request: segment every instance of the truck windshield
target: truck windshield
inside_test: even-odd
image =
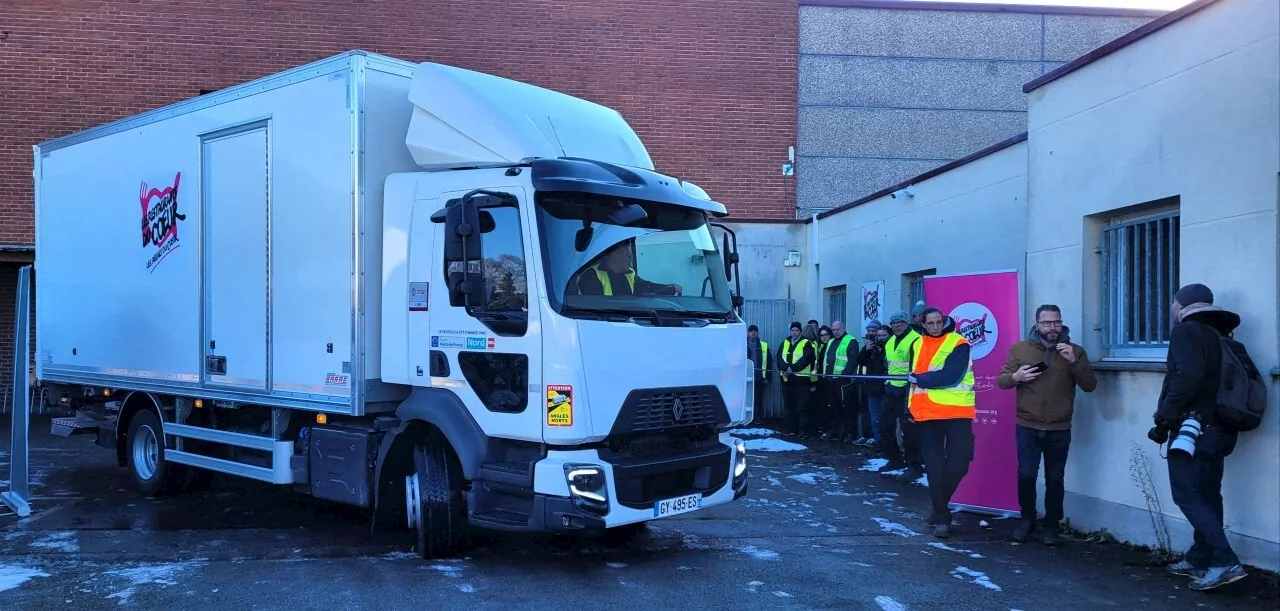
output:
[[[732,299],[724,271],[724,264],[702,211],[670,204],[583,193],[539,192],[536,196],[539,231],[543,237],[543,256],[550,300],[556,311],[566,316],[591,318],[611,315],[645,317],[655,316],[728,320],[732,311]]]

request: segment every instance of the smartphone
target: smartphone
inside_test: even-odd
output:
[[[1048,369],[1048,365],[1044,360],[1032,365],[1031,370],[1036,373],[1040,373]]]

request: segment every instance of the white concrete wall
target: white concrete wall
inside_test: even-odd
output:
[[[780,299],[791,298],[797,300],[797,312],[803,312],[809,299],[810,271],[812,267],[809,244],[810,225],[805,223],[738,223],[726,222],[725,225],[735,232],[738,240],[742,294],[747,299]],[[784,267],[788,252],[793,250],[799,251],[801,255],[801,267]]]
[[[913,186],[915,197],[895,199],[885,196],[823,218],[817,224],[817,250],[820,273],[814,288],[819,296],[823,288],[847,284],[849,317],[860,321],[861,284],[865,282],[884,280],[887,294],[883,298],[884,319],[897,310],[911,310],[905,302],[903,275],[935,267],[939,275],[1023,268],[1026,239],[1026,142],[1021,142]],[[821,301],[802,313],[801,319],[822,318]]]
[[[1095,359],[1104,356],[1096,327],[1100,314],[1098,238],[1106,212],[1175,195],[1181,198],[1180,284],[1202,282],[1214,289],[1218,304],[1239,313],[1244,321],[1236,333],[1265,372],[1280,362],[1277,290],[1277,182],[1280,164],[1280,4],[1274,0],[1223,0],[1113,54],[1032,92],[1029,111],[1029,193],[1026,307],[1046,301],[1061,304],[1065,319]],[[1164,376],[1161,372],[1127,370],[1102,373],[1098,390],[1079,397],[1067,481],[1070,521],[1088,528],[1106,528],[1126,540],[1155,545],[1148,500],[1131,472],[1131,459],[1150,464],[1156,498],[1179,550],[1189,545],[1191,530],[1170,498],[1165,462],[1145,436]],[[1270,409],[1261,429],[1242,435],[1237,451],[1228,459],[1223,491],[1231,539],[1243,561],[1274,570],[1280,567],[1280,390],[1272,377]]]

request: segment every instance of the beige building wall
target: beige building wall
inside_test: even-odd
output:
[[[846,286],[851,330],[861,323],[860,296],[863,282],[884,281],[886,294],[882,299],[882,324],[896,310],[910,310],[911,279],[923,270],[943,275],[1000,270],[1023,270],[1026,238],[1026,166],[1027,145],[1024,140],[911,186],[913,197],[886,195],[825,216],[816,222],[816,250],[814,258],[819,271],[806,317],[824,319],[821,297],[825,289]]]
[[[1105,528],[1125,540],[1156,546],[1161,541],[1149,510],[1171,531],[1174,549],[1185,550],[1193,532],[1170,497],[1165,460],[1146,437],[1163,379],[1164,349],[1126,351],[1108,346],[1103,331],[1114,333],[1117,325],[1103,311],[1104,259],[1099,253],[1104,227],[1116,221],[1177,210],[1178,249],[1176,285],[1202,281],[1214,290],[1217,304],[1240,314],[1244,321],[1236,333],[1270,381],[1270,408],[1261,429],[1242,434],[1236,451],[1227,460],[1223,491],[1229,535],[1243,561],[1274,570],[1280,567],[1280,392],[1274,369],[1280,361],[1277,290],[1277,187],[1280,176],[1280,3],[1275,0],[1221,0],[1109,55],[1032,91],[1029,100],[1029,195],[1025,313],[1044,301],[1058,303],[1075,336],[1104,369],[1096,392],[1079,397],[1067,476],[1068,514],[1073,524],[1090,529]],[[1154,273],[1151,295],[1160,303],[1169,301],[1176,286]],[[1135,250],[1155,259],[1167,253],[1167,241],[1149,241]],[[1168,326],[1163,310],[1156,309],[1152,324]]]

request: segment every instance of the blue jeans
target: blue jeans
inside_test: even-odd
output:
[[[1054,529],[1063,518],[1063,504],[1065,493],[1064,477],[1071,437],[1071,430],[1052,431],[1035,429],[1017,425],[1016,430],[1016,441],[1018,461],[1018,493],[1022,519],[1034,521],[1037,515],[1037,477],[1040,467],[1040,461],[1043,454],[1046,485],[1044,526]]]
[[[885,399],[884,395],[867,395],[866,400],[870,414],[871,424],[870,429],[864,437],[872,438],[877,436],[880,429],[880,422]]]

